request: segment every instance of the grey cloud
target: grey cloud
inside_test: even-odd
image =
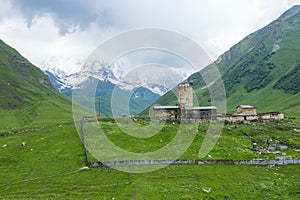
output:
[[[29,26],[30,26],[34,17],[42,15],[46,13],[50,14],[53,18],[55,23],[59,28],[60,34],[64,34],[69,32],[69,28],[73,26],[78,26],[82,29],[87,28],[92,21],[102,26],[107,26],[109,23],[109,19],[108,14],[101,5],[101,0],[97,5],[92,1],[68,0],[25,0],[12,0],[13,4],[22,14],[26,19]]]
[[[191,0],[123,0],[2,0],[0,8],[0,28],[5,19],[10,19],[9,23],[11,24],[20,17],[27,20],[28,26],[35,27],[35,35],[31,33],[30,28],[26,34],[31,35],[32,42],[39,41],[43,43],[54,43],[54,41],[45,41],[44,37],[40,39],[34,36],[39,36],[46,33],[37,31],[46,27],[52,27],[52,24],[40,24],[32,23],[34,18],[39,20],[40,16],[46,15],[50,15],[59,31],[60,36],[56,37],[56,30],[52,33],[58,43],[63,45],[58,48],[68,49],[75,52],[76,49],[72,43],[78,44],[81,50],[84,46],[88,49],[123,31],[144,27],[154,27],[178,31],[191,38],[204,48],[213,59],[229,48],[250,33],[264,26],[268,23],[275,19],[283,12],[294,4],[300,0],[267,0],[263,1],[259,0],[246,1],[230,0],[221,1],[217,0],[207,0],[203,1]],[[27,47],[23,38],[25,33],[18,33],[15,37],[20,41],[24,42],[24,49],[30,49],[35,47]],[[8,38],[12,38],[11,29],[4,27],[1,31],[2,38],[5,33]],[[70,40],[69,46],[64,43],[61,35]],[[80,30],[74,28],[80,27]]]

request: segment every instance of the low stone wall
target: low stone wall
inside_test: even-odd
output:
[[[255,122],[256,121],[266,121],[279,120],[283,120],[284,118],[284,114],[279,112],[272,112],[268,113],[263,113],[255,115],[251,115],[235,114],[231,115],[227,114],[218,114],[217,117],[217,121],[224,121],[232,123],[240,122],[245,121]]]
[[[180,109],[178,108],[179,109],[173,108],[175,109],[154,109],[154,118],[158,120],[174,119],[173,120],[180,118]]]
[[[213,121],[224,122],[235,123],[247,121],[250,122],[259,122],[266,121],[279,120],[283,120],[284,118],[284,114],[279,112],[272,112],[268,113],[263,113],[255,115],[239,114],[225,114],[209,115],[205,115],[205,117],[197,118],[176,118],[168,116],[159,117],[155,118],[155,121],[160,122],[170,121],[174,121],[182,123],[193,123],[206,122]]]
[[[111,166],[135,165],[156,165],[177,164],[196,164],[200,165],[205,164],[221,164],[242,165],[279,165],[296,164],[300,164],[300,160],[298,159],[289,160],[285,159],[273,160],[198,160],[190,159],[188,160],[130,160],[124,161],[102,162],[92,162],[88,163],[89,167]]]

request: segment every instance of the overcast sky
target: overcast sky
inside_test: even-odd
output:
[[[60,56],[84,59],[103,41],[119,33],[136,28],[147,27],[156,27],[174,30],[184,34],[197,42],[208,54],[214,60],[232,46],[249,34],[261,28],[277,18],[286,10],[296,4],[300,4],[300,0],[177,0],[57,0],[1,0],[0,13],[0,39],[15,48],[33,63],[38,66],[49,56]]]

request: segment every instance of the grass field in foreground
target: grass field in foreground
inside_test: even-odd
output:
[[[123,199],[299,199],[300,195],[299,181],[300,175],[300,170],[298,166],[283,166],[270,168],[259,166],[209,165],[204,166],[196,165],[172,165],[168,167],[154,172],[143,174],[130,174],[113,170],[110,168],[96,168],[80,171],[70,174],[52,177],[47,177],[34,180],[6,186],[1,186],[1,197],[15,199],[19,198],[52,199]],[[203,189],[208,189],[211,188],[211,193],[204,192]]]
[[[139,174],[132,174],[118,171],[105,167],[80,170],[85,164],[83,146],[72,123],[56,124],[42,128],[37,128],[28,132],[9,135],[0,137],[0,198],[9,199],[110,199],[236,199],[300,199],[300,167],[296,165],[270,167],[266,166],[208,165],[171,165],[166,168],[149,173]],[[299,135],[293,130],[295,125],[286,123],[278,124],[274,122],[265,124],[247,125],[240,124],[235,128],[228,124],[224,128],[224,133],[211,153],[212,159],[229,159],[228,155],[231,154],[231,158],[260,158],[255,152],[246,153],[240,150],[251,144],[251,138],[265,138],[275,136],[289,141],[289,147],[299,147]],[[118,127],[114,123],[104,122],[103,127],[107,132],[108,137],[117,144],[121,145],[125,148],[129,148],[133,140],[117,131]],[[167,136],[175,130],[177,125],[167,124],[165,128],[167,131],[142,142],[131,150],[140,151],[143,144],[146,150],[154,147],[148,145],[153,144],[155,148],[161,145],[159,137],[163,136],[167,142]],[[194,142],[182,158],[196,158],[198,148],[206,128],[201,126]],[[23,142],[27,142],[25,147],[18,147]],[[202,190],[211,188],[211,192],[207,193]],[[289,154],[297,154],[291,148]],[[232,128],[231,132],[227,130],[228,126]],[[114,131],[121,135],[112,135]],[[6,148],[1,147],[6,144]]]

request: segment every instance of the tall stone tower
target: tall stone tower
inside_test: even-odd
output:
[[[190,83],[180,83],[178,87],[178,102],[179,106],[181,109],[185,107],[186,106],[193,107],[193,91],[192,84]]]

